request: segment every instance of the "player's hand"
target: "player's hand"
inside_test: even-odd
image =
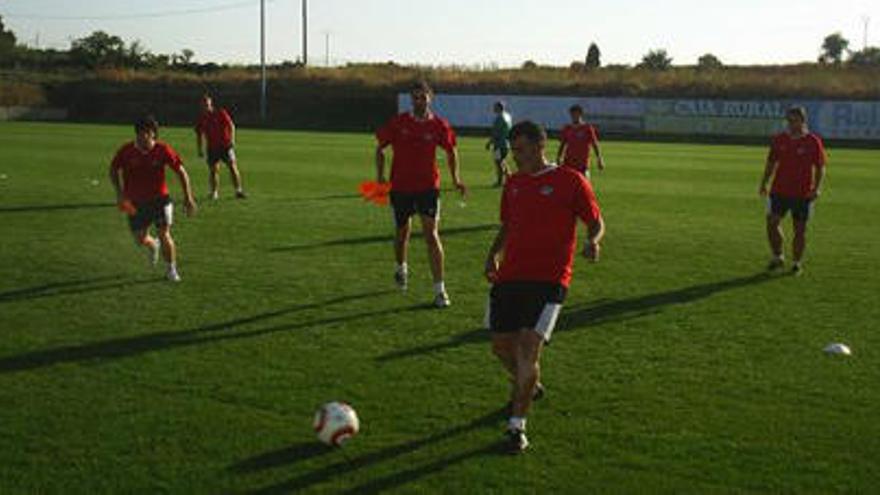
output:
[[[197,155],[199,158],[203,158],[204,157],[204,153],[202,149],[198,149],[197,151]]]
[[[808,199],[811,201],[814,201],[818,199],[821,193],[821,191],[817,189],[815,189],[811,191],[811,192]]]
[[[492,256],[487,260],[485,265],[484,274],[486,278],[490,283],[494,283],[497,280],[498,264],[496,257]]]
[[[491,146],[491,143],[489,142],[488,141],[485,145],[485,150],[490,150]]]
[[[597,162],[598,169],[601,171],[604,171],[605,167],[604,162],[601,158]]]
[[[381,184],[385,184],[387,181],[384,175],[379,175],[377,178],[377,183]]]
[[[585,258],[592,262],[598,262],[599,260],[601,249],[599,244],[592,242],[588,241],[585,245],[582,253]]]
[[[184,205],[185,211],[188,216],[193,216],[197,210],[197,206],[194,199],[190,197],[185,200]]]
[[[467,196],[467,188],[464,184],[464,183],[460,181],[455,181],[454,186],[459,192],[460,193],[462,198],[466,198]]]
[[[766,197],[768,194],[768,190],[766,185],[764,184],[762,184],[759,189],[759,195],[763,197]]]

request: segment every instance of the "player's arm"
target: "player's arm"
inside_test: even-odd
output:
[[[564,139],[560,139],[560,142],[556,157],[556,164],[561,165],[567,149],[567,144]]]
[[[597,165],[600,170],[604,170],[605,166],[603,156],[602,156],[598,140],[594,140],[592,144],[593,149],[597,158]]]
[[[109,166],[109,178],[112,185],[116,194],[116,198],[117,204],[121,204],[125,199],[123,194],[122,185],[122,181],[120,177],[121,169],[114,163]]]
[[[778,163],[775,157],[771,153],[766,162],[764,172],[761,181],[759,189],[759,194],[762,196],[767,196],[768,192],[768,188],[769,182],[771,178],[774,174],[776,170]]]
[[[385,153],[384,151],[388,144],[384,144],[380,142],[377,146],[375,152],[375,158],[376,172],[377,182],[382,183],[386,183],[385,172]]]
[[[193,194],[190,179],[184,167],[182,165],[173,169],[177,175],[180,181],[184,195],[184,203],[187,214],[190,215],[194,214],[196,210],[196,205]]]
[[[821,186],[825,176],[826,170],[824,164],[820,165],[816,165],[814,168],[814,185],[813,189],[810,194],[810,199],[816,200],[821,193]]]
[[[506,227],[502,224],[489,250],[485,264],[485,269],[484,273],[486,277],[490,282],[494,282],[499,267],[500,259],[506,239],[507,233]]]
[[[197,126],[195,129],[197,149],[197,154],[200,158],[204,156],[203,145],[203,133],[201,127]]]
[[[447,150],[446,153],[447,164],[449,168],[454,187],[460,192],[462,196],[465,196],[467,189],[460,177],[460,171],[457,147],[454,146]]]
[[[585,256],[592,261],[598,261],[600,252],[600,243],[605,234],[605,224],[602,216],[600,215],[593,221],[587,223],[587,238],[584,253]]]
[[[236,142],[236,126],[234,122],[231,117],[227,113],[227,119],[230,130],[231,140],[231,144],[234,146]]]

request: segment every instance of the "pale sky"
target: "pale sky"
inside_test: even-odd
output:
[[[448,64],[518,66],[530,59],[542,64],[565,65],[584,58],[591,40],[600,46],[603,64],[636,64],[648,50],[665,48],[676,64],[694,64],[699,56],[710,51],[727,64],[766,64],[816,61],[825,35],[840,31],[856,50],[863,46],[865,19],[870,17],[868,45],[880,45],[880,0],[724,0],[551,0],[544,2],[526,0],[309,0],[309,63],[323,66],[326,55],[325,36],[329,33],[331,63],[393,61],[409,64],[444,65]],[[178,53],[186,47],[194,51],[198,62],[259,63],[260,0],[0,0],[0,15],[22,42],[43,47],[68,48],[71,40],[101,29],[129,41],[139,40],[153,53]],[[270,63],[297,59],[302,52],[301,0],[266,0],[267,59]]]

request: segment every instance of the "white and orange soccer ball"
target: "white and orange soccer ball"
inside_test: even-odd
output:
[[[336,446],[340,446],[345,442],[353,437],[358,433],[360,424],[358,417],[355,411],[349,404],[339,401],[335,401],[324,404],[316,411],[313,423],[313,426],[319,440],[327,445]]]

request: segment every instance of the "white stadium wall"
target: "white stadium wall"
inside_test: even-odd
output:
[[[493,119],[492,106],[497,101],[503,101],[513,116],[514,121],[529,119],[540,123],[550,130],[559,130],[568,120],[567,109],[577,102],[585,108],[587,120],[598,126],[600,132],[620,134],[732,136],[747,137],[764,137],[783,128],[785,109],[793,104],[807,107],[811,128],[826,139],[880,141],[880,101],[757,100],[679,99],[570,97],[552,96],[481,95],[436,94],[433,105],[436,112],[449,120],[454,127],[471,128],[490,128]],[[401,112],[410,109],[409,94],[401,93],[398,97],[398,107]]]

